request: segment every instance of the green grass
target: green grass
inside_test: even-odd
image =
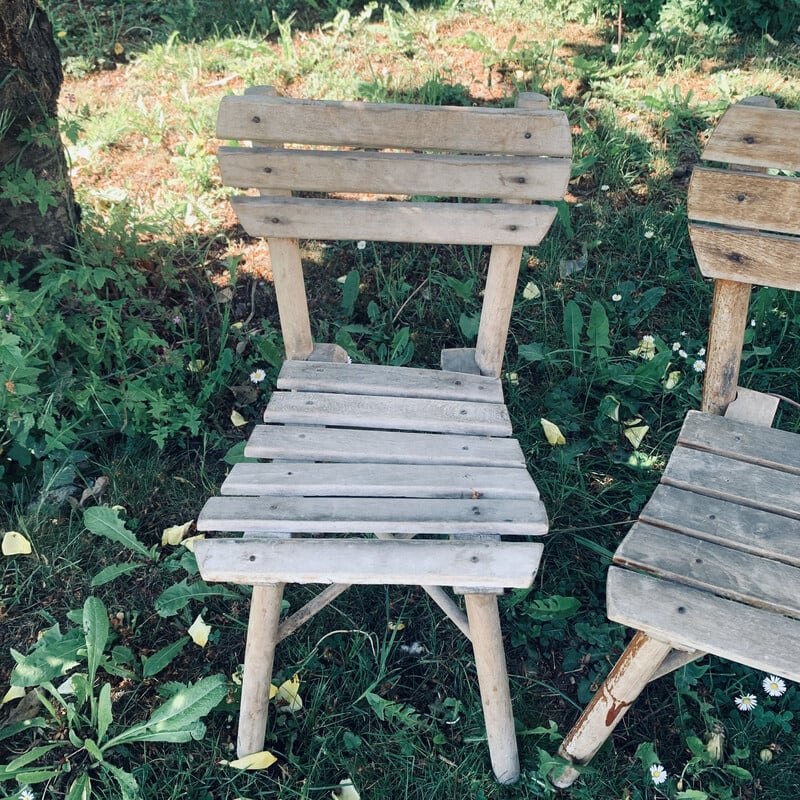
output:
[[[784,106],[800,109],[800,50],[797,42],[664,32],[641,36],[627,26],[619,54],[612,20],[595,20],[583,4],[495,2],[371,5],[320,2],[269,7],[248,2],[155,4],[155,2],[49,2],[68,77],[60,107],[87,232],[72,261],[3,280],[0,308],[38,373],[26,408],[36,410],[31,437],[59,431],[61,444],[26,464],[6,439],[2,530],[17,530],[31,540],[33,555],[0,558],[0,694],[14,665],[9,648],[28,654],[41,631],[58,624],[63,634],[77,626],[87,596],[102,599],[111,620],[110,661],[131,673],[98,677],[112,684],[113,734],[147,718],[178,685],[221,673],[228,683],[228,697],[206,717],[206,737],[184,743],[141,742],[115,749],[108,761],[135,776],[143,798],[324,797],[349,776],[364,798],[544,798],[557,796],[544,779],[558,743],[624,646],[627,631],[604,620],[604,581],[608,558],[655,487],[686,410],[698,406],[703,377],[691,367],[706,342],[711,287],[697,273],[686,232],[686,181],[708,132],[727,103],[758,92]],[[246,239],[229,214],[215,164],[214,117],[222,95],[267,82],[292,96],[507,105],[517,90],[542,91],[571,118],[575,160],[567,213],[524,264],[507,351],[505,388],[514,426],[550,515],[551,531],[534,590],[501,598],[523,771],[519,786],[499,787],[490,774],[474,671],[467,643],[418,589],[355,587],[278,648],[275,682],[299,676],[303,710],[271,709],[266,745],[279,759],[265,772],[241,773],[220,762],[232,759],[247,604],[246,591],[198,596],[165,613],[163,593],[182,583],[197,588],[192,556],[183,547],[160,547],[162,529],[192,520],[226,473],[225,452],[244,441],[273,383],[279,343],[275,303],[260,244]],[[760,691],[761,674],[713,659],[651,685],[568,796],[577,800],[661,797],[788,800],[799,791],[798,687],[773,700]],[[318,339],[342,341],[357,359],[434,366],[441,348],[471,345],[488,255],[479,248],[409,249],[344,242],[307,248],[307,281]],[[742,383],[797,398],[800,310],[787,293],[761,289],[755,293]],[[89,775],[96,796],[116,797],[81,744],[70,741],[63,710],[53,719],[40,707],[41,725],[0,740],[0,765],[47,741],[65,743],[41,762],[73,769],[34,785],[37,795],[62,798],[78,775]],[[87,531],[83,514],[97,503],[118,507],[140,550]],[[206,648],[187,643],[157,673],[143,677],[148,659],[179,643],[198,614],[212,627]],[[670,388],[646,375],[633,352],[648,334],[678,379]],[[586,343],[590,319],[609,321],[609,351],[593,353]],[[719,724],[727,733],[723,760],[704,756],[706,739]],[[559,425],[568,443],[551,448],[541,431],[542,416]],[[656,754],[672,777],[658,789],[645,769]],[[119,563],[133,570],[104,585],[91,585],[98,572]],[[746,716],[734,708],[733,696],[753,691],[760,707]],[[637,450],[625,436],[624,422],[650,426]],[[798,410],[782,405],[780,427],[800,430]],[[77,507],[81,492],[105,476],[105,492]],[[307,587],[289,587],[286,601],[295,608],[307,600]],[[254,388],[247,376],[262,366],[268,379]],[[92,722],[72,726],[81,740],[92,735]],[[0,708],[0,735],[15,705]],[[233,409],[249,420],[241,429],[231,424]],[[15,797],[18,784],[8,779],[0,792]]]

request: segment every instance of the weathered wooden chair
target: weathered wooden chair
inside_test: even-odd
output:
[[[730,169],[696,167],[688,193],[689,232],[701,273],[715,279],[702,412],[689,412],[659,486],[616,552],[607,579],[608,618],[636,629],[637,633],[560,748],[561,756],[583,765],[597,752],[647,683],[707,653],[800,681],[800,435],[770,428],[778,399],[737,387],[752,284],[800,290],[800,179],[773,173],[800,170],[800,112],[780,110],[764,98],[751,98],[727,109],[704,149],[703,160],[728,164]],[[553,782],[562,787],[570,785],[579,772],[568,766]]]
[[[297,100],[277,97],[273,90],[264,88],[223,99],[217,124],[220,139],[252,140],[253,147],[220,148],[219,160],[225,184],[258,189],[261,196],[234,196],[233,206],[250,235],[267,237],[287,359],[261,425],[255,428],[245,453],[272,462],[235,465],[218,496],[209,500],[197,521],[200,530],[244,532],[242,538],[199,541],[195,550],[203,579],[253,585],[245,655],[238,749],[240,756],[263,749],[275,645],[351,584],[421,585],[472,642],[493,769],[501,782],[515,781],[519,768],[496,596],[505,587],[530,587],[543,547],[522,538],[547,533],[546,514],[511,428],[499,379],[523,246],[539,243],[555,217],[555,208],[530,201],[562,199],[569,176],[571,145],[566,115],[549,109],[541,95],[520,95],[516,108],[498,109]],[[297,238],[492,245],[476,349],[443,351],[441,370],[350,364],[339,347],[313,343]],[[331,585],[284,622],[279,620],[285,582]],[[408,196],[444,196],[446,202],[408,202]],[[465,614],[443,586],[464,594]],[[330,192],[367,194],[360,199],[319,196]],[[459,202],[455,198],[496,199],[502,202]],[[292,190],[315,194],[293,198]]]

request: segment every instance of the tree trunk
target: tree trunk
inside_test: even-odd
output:
[[[0,258],[33,265],[45,252],[63,253],[74,240],[79,210],[75,202],[57,122],[57,101],[63,78],[59,54],[50,22],[36,0],[0,0]],[[0,266],[0,279],[8,271]]]

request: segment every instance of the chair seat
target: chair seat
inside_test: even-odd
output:
[[[689,412],[659,487],[616,552],[608,580],[608,610],[610,619],[636,628],[678,648],[706,652],[800,681],[800,451],[800,436],[715,415]]]
[[[247,581],[352,582],[356,562],[348,554],[363,553],[370,583],[434,583],[484,589],[531,585],[541,556],[541,546],[503,543],[502,536],[538,536],[547,533],[546,513],[517,441],[512,440],[500,380],[477,375],[401,367],[286,361],[264,415],[267,424],[256,427],[245,451],[246,455],[273,459],[272,463],[237,463],[221,488],[221,496],[209,499],[198,518],[198,530],[248,532],[248,537],[234,546],[222,539],[200,547],[201,572],[215,580],[232,580],[230,570],[248,571]],[[253,537],[279,534],[318,535],[374,534],[380,538],[416,536],[479,539],[482,547],[507,550],[480,569],[464,574],[453,584],[441,564],[449,558],[458,563],[462,549],[435,550],[440,578],[427,570],[423,542],[351,542],[335,560],[323,561],[314,581],[313,568],[304,577],[271,567],[269,558],[246,559],[255,554]],[[289,565],[318,545],[333,554],[339,545],[315,542],[270,543]]]

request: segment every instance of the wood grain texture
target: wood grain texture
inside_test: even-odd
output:
[[[444,465],[408,465],[363,463],[353,464],[281,463],[264,464],[242,463],[234,466],[221,487],[221,495],[267,495],[318,497],[369,497],[525,499],[538,499],[538,491],[525,468],[467,467]]]
[[[511,427],[506,407],[500,404],[478,403],[459,401],[303,392],[274,392],[264,413],[264,421],[270,423],[326,425],[342,427],[366,428],[497,436],[511,435]]]
[[[312,460],[316,461],[418,464],[447,464],[524,467],[525,459],[518,441],[510,438],[371,430],[294,425],[256,425],[246,445],[245,456],[255,458]]]
[[[800,538],[798,521],[762,510],[660,484],[639,516],[640,521],[681,532],[699,539],[714,542],[762,557],[771,558],[796,567],[800,566]]]
[[[487,377],[427,369],[358,364],[324,364],[299,361],[287,361],[282,366],[277,382],[277,389],[285,390],[390,396],[497,403],[503,403],[503,392],[501,382]]]
[[[360,539],[306,539],[278,540],[206,539],[198,542],[194,550],[203,580],[242,583],[253,585],[287,582],[298,583],[393,585],[469,585],[526,588],[530,586],[537,570],[543,546],[539,544],[517,543],[485,543],[438,541],[403,541]]]
[[[231,199],[232,207],[249,235],[273,238],[329,240],[357,240],[437,244],[516,245],[536,245],[544,237],[556,215],[556,208],[549,206],[522,206],[506,203],[397,202],[391,201],[365,202],[333,199],[253,197],[238,196]]]
[[[744,388],[739,385],[735,400],[728,404],[724,414],[727,419],[740,421],[768,428],[772,425],[780,401],[777,396]]]
[[[498,535],[542,536],[548,532],[547,515],[540,500],[435,499],[361,498],[212,497],[207,501],[197,520],[198,530],[228,532],[251,531],[335,534],[384,533],[413,535],[426,534],[448,536],[467,532]]]
[[[792,171],[800,171],[800,114],[791,110],[758,107],[743,103],[730,106],[720,120],[702,153],[703,160],[767,168],[773,168]]]
[[[607,616],[612,620],[676,644],[682,648],[699,650],[796,681],[800,680],[800,623],[795,619],[713,595],[701,590],[616,567],[611,567],[608,574],[607,587]]]
[[[541,200],[557,200],[563,197],[569,179],[571,162],[568,158],[548,158],[496,155],[492,156],[434,155],[430,154],[282,149],[258,147],[223,147],[217,152],[224,185],[240,188],[281,189],[310,192],[357,193]]]
[[[694,223],[689,225],[689,232],[700,270],[704,276],[792,290],[800,290],[800,240],[786,235],[727,229]]]
[[[648,573],[757,607],[770,609],[780,614],[800,618],[800,569],[768,558],[764,558],[640,522],[634,525],[614,554],[614,564],[642,570]]]
[[[800,180],[795,178],[745,173],[736,171],[694,167],[688,193],[688,214],[691,221],[721,224],[743,228],[787,234],[800,234]]]
[[[260,96],[230,96],[222,98],[217,124],[217,138],[233,140],[256,140],[281,144],[286,143],[422,150],[445,150],[464,153],[504,153],[536,156],[571,157],[571,140],[567,117],[560,111],[434,106],[403,104],[326,101]]]

